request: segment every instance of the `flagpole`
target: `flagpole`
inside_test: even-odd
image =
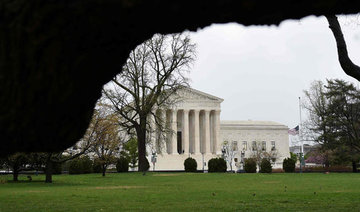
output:
[[[300,149],[300,173],[302,173],[302,168],[303,152],[303,145],[302,132],[301,134],[302,130],[302,125],[301,110],[301,98],[299,97],[298,96],[299,100],[299,114],[300,118],[299,129],[299,138],[301,146]]]

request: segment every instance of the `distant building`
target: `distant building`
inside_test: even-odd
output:
[[[246,121],[221,121],[220,132],[220,137],[222,141],[226,141],[231,142],[236,144],[238,150],[234,160],[234,166],[236,162],[243,162],[243,159],[252,157],[254,155],[254,151],[261,151],[269,153],[274,155],[273,168],[282,168],[283,159],[289,157],[288,127],[284,125],[275,122],[269,121],[255,121],[250,120]]]
[[[318,147],[318,145],[313,145],[305,144],[303,145],[303,149],[304,155],[305,155],[310,152],[316,150]],[[290,148],[290,152],[297,154],[299,154],[301,151],[301,146],[291,146]]]

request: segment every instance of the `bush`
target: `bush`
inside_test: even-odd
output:
[[[260,165],[260,172],[263,173],[271,173],[272,171],[272,166],[269,159],[263,158]]]
[[[81,174],[90,173],[92,172],[92,168],[93,164],[91,160],[88,156],[83,156],[85,157],[82,157],[75,159],[72,160],[69,165],[69,174]]]
[[[222,158],[213,158],[208,161],[208,172],[226,172],[227,168],[226,161]]]
[[[88,173],[92,173],[93,171],[92,169],[93,165],[93,161],[88,157],[90,156],[85,156],[80,158],[82,167],[82,170],[84,174]]]
[[[80,160],[78,159],[74,159],[70,161],[69,166],[69,174],[81,174],[82,171],[81,168]]]
[[[52,170],[52,174],[56,174],[54,175],[58,174],[62,174],[62,164],[60,163],[53,163],[52,166],[53,164]]]
[[[129,163],[128,159],[125,158],[125,157],[121,157],[117,160],[116,167],[117,172],[128,172],[129,168]]]
[[[196,160],[190,157],[188,158],[184,161],[184,164],[185,172],[196,172],[197,170],[197,164]]]
[[[251,158],[247,158],[249,159],[245,159],[244,169],[246,173],[256,173],[256,163],[255,159]]]
[[[102,166],[101,162],[99,158],[95,158],[93,162],[93,172],[96,173],[102,173]]]
[[[63,163],[62,164],[62,171],[69,172],[69,168],[71,161],[67,161]]]
[[[290,158],[285,158],[283,161],[283,170],[288,173],[291,172],[295,172],[295,165],[296,161],[294,159]]]

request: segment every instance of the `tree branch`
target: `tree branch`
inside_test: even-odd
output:
[[[339,23],[337,17],[334,15],[326,15],[325,17],[327,18],[329,25],[329,27],[332,31],[336,41],[337,45],[338,57],[340,64],[342,68],[346,74],[355,78],[360,81],[360,67],[354,64],[351,60],[348,55],[346,43]]]

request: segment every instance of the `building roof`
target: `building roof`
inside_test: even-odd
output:
[[[287,126],[280,123],[275,122],[271,121],[266,121],[248,120],[243,120],[237,121],[225,120],[220,122],[221,128],[233,128],[231,127],[240,128],[268,128],[285,129],[289,129]]]

